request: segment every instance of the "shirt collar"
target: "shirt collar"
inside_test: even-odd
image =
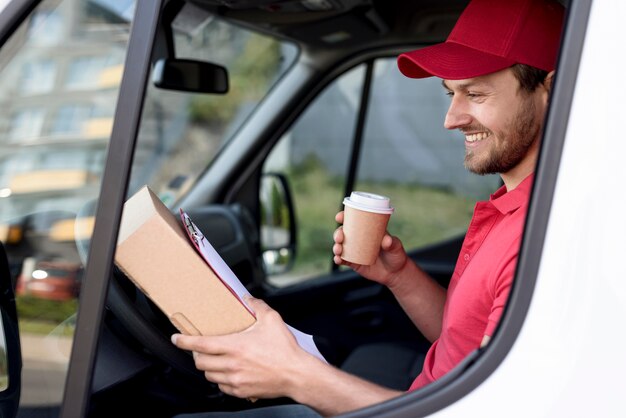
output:
[[[497,209],[503,214],[509,213],[528,203],[534,178],[534,173],[532,173],[524,179],[514,190],[507,193],[506,186],[502,186],[494,193],[490,197],[490,201],[494,206]]]

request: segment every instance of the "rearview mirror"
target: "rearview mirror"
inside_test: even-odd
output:
[[[228,92],[229,86],[227,70],[223,67],[213,63],[184,59],[177,59],[167,58],[158,60],[155,65],[153,71],[153,82],[156,87],[163,89],[201,93],[223,94]]]

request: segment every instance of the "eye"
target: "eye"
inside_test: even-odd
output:
[[[484,92],[468,91],[465,94],[468,100],[469,100],[476,103],[481,103],[485,101],[487,96]]]
[[[448,89],[445,93],[445,95],[449,97],[453,97],[454,96],[454,92],[449,90]]]

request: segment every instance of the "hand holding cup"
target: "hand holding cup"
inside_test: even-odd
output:
[[[356,264],[365,265],[372,265],[378,257],[382,240],[385,234],[389,219],[394,209],[390,205],[390,201],[388,197],[370,193],[355,191],[343,201],[344,205],[343,238],[341,258],[345,261]]]

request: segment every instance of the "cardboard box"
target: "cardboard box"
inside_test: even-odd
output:
[[[187,335],[218,335],[241,331],[247,328],[255,322],[255,318],[242,303],[222,282],[197,251],[189,239],[181,220],[174,215],[146,185],[125,203],[121,223],[115,260],[118,266],[168,317],[177,329]]]

